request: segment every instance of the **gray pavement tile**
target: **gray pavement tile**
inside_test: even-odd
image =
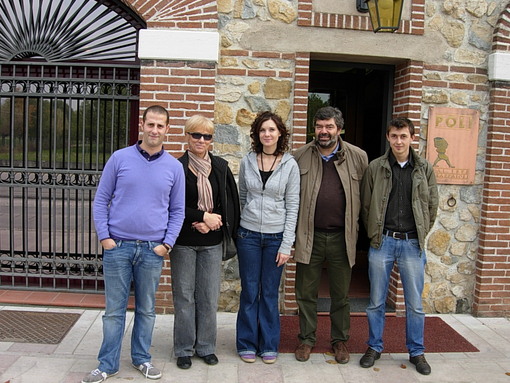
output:
[[[241,361],[235,350],[235,313],[218,313],[218,329],[217,352],[220,362],[217,366],[208,366],[198,357],[193,357],[193,367],[188,370],[178,370],[173,353],[173,315],[157,315],[151,352],[154,364],[163,371],[163,377],[157,382],[186,383],[342,383],[386,382],[390,383],[429,382],[461,383],[465,382],[486,383],[501,382],[510,383],[510,376],[505,375],[510,369],[510,324],[508,318],[476,318],[469,315],[438,315],[481,350],[477,353],[425,353],[432,368],[432,374],[428,376],[418,374],[405,353],[384,353],[373,368],[363,369],[358,365],[362,354],[351,354],[351,362],[346,365],[337,364],[331,354],[312,354],[308,362],[296,362],[293,353],[280,354],[275,365],[265,365],[259,357],[255,364],[247,364]],[[84,375],[97,367],[97,354],[102,338],[102,310],[77,310],[83,315],[59,345],[40,345],[0,342],[0,382],[20,383],[79,382]],[[143,382],[147,381],[130,365],[130,336],[134,313],[128,312],[121,361],[121,368],[118,375],[109,379],[107,383],[124,382]],[[46,308],[37,308],[42,311]]]
[[[280,383],[284,382],[282,368],[282,364],[267,365],[263,364],[260,360],[252,364],[241,362],[238,364],[237,383],[257,383],[261,382],[274,383]]]
[[[473,381],[487,382],[487,383],[496,381],[500,379],[506,378],[506,382],[510,381],[510,376],[506,376],[505,374],[508,370],[510,368],[510,364],[507,364],[507,368],[502,367],[499,363],[490,361],[458,361],[459,365],[464,372],[469,378],[475,380]]]
[[[13,383],[29,382],[46,383],[63,381],[64,378],[67,372],[74,362],[73,360],[65,357],[61,358],[48,356],[43,357],[39,355],[37,356],[24,356],[17,359],[2,375],[2,381]]]

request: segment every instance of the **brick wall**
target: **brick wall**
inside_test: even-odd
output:
[[[508,5],[506,10],[503,11],[499,18],[498,23],[495,29],[494,29],[492,50],[495,52],[510,52],[510,5]]]
[[[490,94],[489,127],[487,139],[486,169],[485,173],[482,208],[482,217],[479,239],[478,259],[476,265],[477,274],[473,307],[473,313],[478,316],[510,316],[510,310],[510,87],[510,83],[494,82]],[[510,51],[510,39],[496,36],[495,45],[499,50]],[[510,28],[508,21],[504,21],[505,27],[498,30],[505,30],[508,37]],[[509,20],[507,11],[506,20]]]
[[[151,105],[158,104],[169,110],[171,119],[171,127],[164,148],[177,158],[185,150],[184,139],[184,123],[191,115],[199,113],[210,118],[214,118],[215,84],[217,72],[216,62],[168,61],[143,60],[141,66],[140,112]],[[216,1],[188,0],[184,2],[180,0],[174,0],[162,2],[158,0],[129,1],[132,8],[146,20],[148,28],[152,28],[208,30],[217,30],[218,20]],[[173,309],[170,263],[167,259],[164,265],[159,289],[156,298],[156,313],[172,313]]]
[[[292,137],[292,149],[297,149],[306,143],[307,127],[308,86],[309,84],[310,54],[309,53],[296,53],[295,73],[294,82],[293,117],[292,128],[293,126]]]
[[[310,53],[296,53],[295,72],[294,79],[293,112],[291,143],[291,150],[294,150],[302,146],[306,143],[307,127],[308,85],[309,79]],[[286,264],[283,280],[284,292],[283,297],[283,301],[281,305],[281,312],[286,315],[297,314],[298,310],[295,294],[295,282],[296,266],[295,262],[290,262]]]
[[[147,21],[148,28],[187,29],[216,29],[218,21],[216,1],[206,0],[167,0],[163,1],[157,0],[123,0]]]
[[[478,316],[510,316],[510,310],[510,83],[494,83],[490,93],[491,102],[487,143],[486,167],[484,183],[482,210],[482,217],[479,240],[478,258],[476,264],[476,275],[475,294],[473,306],[473,313]]]
[[[158,104],[170,111],[170,122],[171,126],[167,140],[164,144],[165,149],[177,158],[185,149],[184,138],[184,124],[187,118],[195,114],[201,114],[209,118],[214,118],[214,110],[216,67],[215,63],[175,61],[166,62],[143,60],[141,70],[140,111],[145,110],[149,105]],[[165,314],[173,312],[170,260],[166,259],[164,265],[160,285],[156,297],[156,312]]]
[[[421,109],[421,101],[423,81],[423,62],[409,60],[399,65],[395,68],[395,72],[393,102],[393,113],[392,118],[399,117],[405,117],[410,119],[415,126],[417,138],[420,133]],[[397,316],[405,316],[405,306],[402,282],[401,282],[397,266],[395,266],[391,275],[387,302],[395,308]],[[418,149],[418,140],[413,145],[414,149]]]

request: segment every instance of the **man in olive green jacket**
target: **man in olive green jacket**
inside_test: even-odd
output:
[[[398,266],[404,292],[406,311],[406,344],[411,362],[419,373],[426,375],[431,374],[431,368],[424,356],[424,324],[425,316],[422,306],[422,295],[424,284],[424,271],[426,263],[425,246],[425,238],[433,225],[437,214],[438,202],[438,190],[432,165],[425,159],[418,156],[411,146],[415,138],[414,126],[408,118],[396,118],[390,122],[386,135],[390,148],[383,156],[372,161],[364,175],[362,185],[362,218],[371,242],[368,254],[370,287],[370,302],[366,310],[369,326],[368,349],[360,360],[360,365],[365,368],[372,367],[381,354],[383,347],[383,334],[385,322],[385,307],[390,277],[395,262]]]
[[[388,160],[389,149],[385,154],[372,162],[370,167],[366,172],[366,186],[362,190],[362,219],[365,224],[371,247],[379,248],[382,241],[385,215],[389,194],[391,190],[391,171]],[[411,147],[410,152],[414,160],[416,170],[413,174],[413,192],[412,199],[413,211],[418,239],[421,249],[425,249],[425,238],[435,222],[438,204],[438,197],[437,186],[433,169],[429,162],[418,155]]]
[[[346,364],[349,360],[349,354],[345,342],[349,339],[350,321],[350,309],[348,297],[352,266],[355,262],[359,223],[358,220],[361,206],[360,197],[360,185],[364,171],[368,165],[367,154],[359,148],[344,141],[340,137],[344,122],[341,111],[332,107],[326,107],[318,110],[314,118],[315,134],[314,141],[297,150],[294,155],[300,169],[301,181],[300,206],[296,232],[295,253],[294,258],[297,263],[296,274],[296,297],[299,308],[300,330],[299,336],[300,344],[294,353],[298,361],[307,361],[316,341],[317,313],[317,299],[323,264],[327,260],[331,301],[330,317],[331,321],[331,341],[337,362]]]

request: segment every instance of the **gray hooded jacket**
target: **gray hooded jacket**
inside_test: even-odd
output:
[[[260,233],[278,233],[283,232],[283,239],[279,251],[284,254],[290,254],[295,238],[295,230],[299,206],[300,182],[299,168],[293,156],[288,153],[284,153],[283,157],[267,181],[264,189],[257,161],[257,156],[256,152],[249,152],[241,161],[239,176],[239,187],[241,207],[241,220],[240,224],[243,228]]]

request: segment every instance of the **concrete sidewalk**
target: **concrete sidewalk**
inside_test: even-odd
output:
[[[425,353],[432,368],[432,375],[421,376],[409,362],[407,354],[383,354],[373,368],[363,369],[358,364],[361,354],[351,354],[351,361],[346,365],[337,364],[332,356],[325,354],[313,354],[308,362],[297,362],[292,354],[281,354],[274,365],[265,365],[259,358],[255,364],[247,364],[241,361],[235,351],[235,313],[218,313],[218,332],[217,353],[220,363],[215,366],[208,366],[199,358],[192,358],[193,364],[189,370],[180,370],[176,366],[172,351],[173,315],[158,315],[151,350],[154,365],[163,370],[163,378],[153,382],[195,383],[311,383],[350,382],[354,383],[373,382],[403,383],[408,382],[477,382],[490,383],[503,382],[510,383],[510,320],[505,318],[475,318],[469,315],[438,315],[481,351],[474,353]],[[97,367],[97,355],[102,337],[102,311],[90,309],[69,309],[26,306],[0,306],[0,309],[80,313],[81,317],[59,345],[49,345],[0,342],[0,383],[13,383],[80,382],[84,375]],[[145,378],[130,365],[129,348],[133,314],[129,311],[119,374],[108,379],[108,383],[133,382],[146,382]]]

